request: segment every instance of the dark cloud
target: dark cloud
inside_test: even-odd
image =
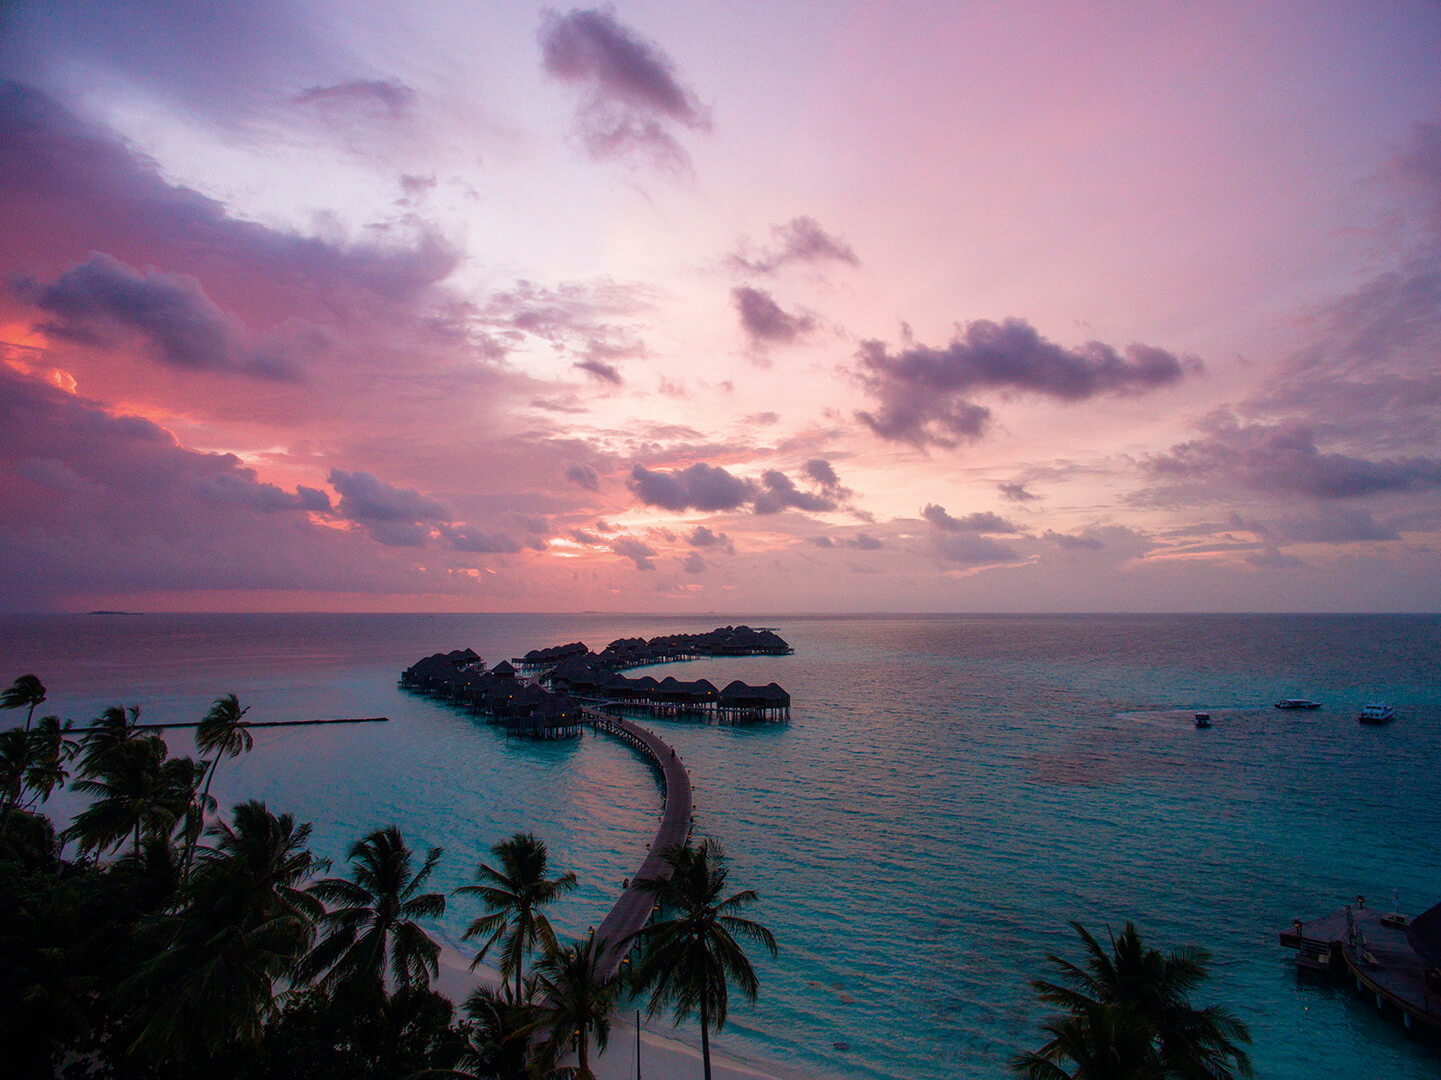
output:
[[[803,471],[807,477],[824,488],[829,489],[837,489],[841,487],[839,478],[831,464],[824,459],[816,458],[805,461]]]
[[[630,487],[643,503],[674,511],[693,509],[712,512],[735,510],[749,502],[756,494],[756,483],[732,475],[722,468],[698,462],[683,470],[668,472],[650,470],[639,464],[633,467]]]
[[[778,470],[766,470],[761,477],[762,489],[755,494],[753,508],[756,514],[773,514],[792,508],[814,513],[834,510],[837,506],[836,500],[824,494],[802,491],[783,473]]]
[[[673,167],[686,167],[689,159],[672,132],[678,127],[700,132],[710,130],[710,114],[680,80],[672,61],[655,44],[645,41],[617,20],[610,11],[573,9],[563,16],[553,11],[545,12],[539,34],[546,73],[583,88],[583,100],[577,118],[581,136],[588,151],[595,158],[621,157],[635,151],[647,152],[657,163]]]
[[[1029,491],[1023,482],[1009,483],[1001,482],[997,486],[1002,496],[1014,502],[1022,503],[1036,500],[1040,497]]]
[[[589,491],[598,491],[599,477],[595,469],[582,463],[573,463],[565,468],[565,478],[571,482]]]
[[[696,463],[683,470],[669,472],[649,469],[639,463],[633,467],[630,486],[643,503],[675,511],[692,509],[714,512],[737,510],[749,504],[755,514],[769,515],[792,509],[813,513],[835,510],[839,505],[838,496],[844,489],[815,492],[800,490],[791,479],[779,470],[765,470],[759,481],[735,476],[724,469],[703,463]]]
[[[567,535],[575,542],[584,546],[603,546],[608,543],[605,539],[593,533],[580,529],[572,529],[567,531]]]
[[[1379,522],[1369,513],[1349,507],[1329,509],[1322,514],[1286,517],[1270,525],[1270,532],[1286,541],[1337,544],[1365,541],[1391,541],[1400,539],[1400,533],[1395,525]]]
[[[243,343],[244,332],[213,303],[192,277],[152,272],[141,274],[106,254],[94,254],[88,261],[68,268],[50,285],[24,278],[15,285],[18,297],[50,316],[40,327],[48,334],[92,345],[107,344],[113,331],[129,332],[147,340],[158,361],[180,369],[234,372],[271,379],[298,380],[298,370],[278,353],[249,349]]]
[[[1012,563],[1020,561],[1021,557],[1014,548],[985,536],[973,533],[937,533],[932,535],[932,549],[943,561],[966,565],[979,565]]]
[[[876,411],[861,411],[855,415],[880,437],[917,445],[954,446],[958,440],[980,438],[990,420],[990,410],[972,401],[970,395],[988,390],[1034,394],[1074,403],[1104,393],[1139,393],[1176,383],[1189,370],[1199,370],[1199,361],[1185,360],[1159,348],[1133,344],[1122,352],[1096,341],[1071,351],[1047,340],[1024,320],[1010,319],[1000,324],[984,320],[969,323],[944,350],[913,344],[892,355],[881,341],[864,342],[858,356],[862,383],[880,404]]]
[[[413,88],[394,80],[359,79],[330,85],[307,87],[293,96],[297,104],[330,108],[336,107],[384,112],[391,120],[399,120],[408,115],[415,105],[418,96]]]
[[[964,532],[1018,534],[1026,530],[991,512],[974,512],[959,518],[954,517],[947,512],[944,507],[934,504],[927,504],[921,515],[938,529],[944,532]]]
[[[698,525],[684,538],[690,546],[703,549],[716,548],[734,553],[734,544],[725,533],[716,533],[707,526],[703,525]]]
[[[1060,533],[1047,529],[1041,536],[1041,540],[1054,544],[1064,550],[1072,551],[1099,550],[1104,546],[1101,540],[1093,536],[1083,534],[1077,535]]]
[[[822,534],[820,535],[814,535],[807,538],[810,543],[818,547],[830,549],[835,546],[833,539],[828,535]]]
[[[880,539],[861,531],[843,542],[848,546],[861,550],[880,550],[884,545]]]
[[[610,544],[610,548],[616,554],[632,560],[637,570],[647,571],[656,569],[652,560],[657,553],[654,549],[640,540],[629,536],[616,537]]]
[[[264,512],[292,511],[299,510],[329,513],[332,509],[329,494],[321,490],[300,486],[293,494],[271,483],[258,482],[252,469],[238,468],[232,471],[218,473],[200,478],[194,486],[197,496],[209,502],[243,507]]]
[[[764,411],[759,413],[749,414],[741,419],[744,424],[756,426],[770,426],[778,423],[780,419],[779,414],[773,411]]]
[[[684,572],[691,574],[696,574],[704,572],[708,569],[708,565],[700,555],[696,552],[689,552],[682,562],[682,568]]]
[[[439,531],[451,544],[454,550],[473,553],[496,553],[503,554],[516,553],[522,550],[522,544],[508,534],[497,532],[488,532],[467,524],[442,524]]]
[[[1298,557],[1287,554],[1275,548],[1268,548],[1257,551],[1253,551],[1246,554],[1245,559],[1248,564],[1263,569],[1297,569],[1307,567],[1306,563]]]
[[[591,358],[574,363],[573,367],[580,369],[600,381],[618,386],[623,383],[623,379],[619,371],[614,365],[598,359]]]
[[[449,514],[440,503],[411,489],[395,487],[366,472],[353,472],[332,469],[327,480],[341,496],[336,510],[341,516],[364,526],[376,541],[389,546],[412,547],[424,545],[430,535],[430,522],[448,524]],[[456,536],[446,533],[454,544]]]
[[[808,216],[799,216],[784,224],[772,227],[772,245],[752,254],[746,252],[745,248],[730,257],[730,264],[736,271],[770,275],[789,263],[798,262],[812,263],[828,261],[835,261],[854,266],[859,265],[859,260],[854,251],[844,239],[826,233],[814,219]]]
[[[1303,495],[1323,499],[1344,499],[1384,493],[1441,488],[1441,458],[1419,457],[1374,460],[1320,451],[1309,426],[1293,421],[1272,425],[1239,423],[1232,413],[1222,412],[1209,417],[1202,427],[1204,437],[1173,446],[1169,452],[1151,457],[1145,465],[1152,475],[1167,480],[1215,480],[1260,492]]]
[[[815,319],[807,314],[792,315],[785,312],[766,291],[746,286],[732,288],[732,299],[740,318],[741,325],[753,344],[791,344],[815,328]]]

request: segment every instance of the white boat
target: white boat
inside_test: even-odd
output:
[[[1394,719],[1395,715],[1393,707],[1388,704],[1380,702],[1364,704],[1357,719],[1363,724],[1377,725],[1388,723]]]

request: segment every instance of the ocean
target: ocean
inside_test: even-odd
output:
[[[315,824],[314,848],[343,868],[346,848],[366,831],[395,822],[413,848],[444,847],[437,887],[467,883],[495,840],[532,830],[549,843],[555,868],[575,870],[581,887],[554,911],[558,928],[577,936],[596,924],[643,857],[661,807],[653,774],[628,748],[601,736],[548,744],[514,740],[448,706],[396,689],[398,671],[426,653],[471,646],[489,662],[577,639],[598,650],[615,637],[704,630],[728,623],[773,626],[796,648],[793,656],[707,659],[630,672],[782,684],[794,700],[789,724],[731,728],[692,720],[643,719],[679,750],[694,778],[698,830],[724,844],[734,886],[762,894],[752,913],[778,937],[780,957],[755,956],[762,992],[757,1006],[735,1003],[716,1048],[796,1071],[841,1077],[938,1079],[1003,1076],[1013,1054],[1042,1043],[1030,979],[1046,975],[1048,951],[1080,959],[1071,919],[1099,935],[1133,920],[1150,946],[1203,945],[1215,958],[1201,1000],[1228,1005],[1250,1025],[1257,1075],[1274,1080],[1435,1077],[1441,1053],[1346,989],[1298,977],[1276,932],[1364,894],[1368,904],[1418,913],[1441,899],[1441,815],[1432,772],[1441,755],[1441,618],[1426,616],[1017,616],[839,617],[90,615],[0,617],[0,684],[32,671],[50,688],[46,711],[84,722],[108,704],[140,705],[143,721],[198,721],[218,694],[236,692],[254,720],[387,715],[391,723],[257,730],[253,753],[221,764],[213,790],[224,805],[251,796]],[[454,946],[478,911],[454,897],[436,932]],[[1372,698],[1395,704],[1398,720],[1383,729],[1358,725],[1357,709]],[[1270,707],[1277,697],[1316,697],[1321,710],[1285,713]],[[173,754],[190,751],[188,732],[166,733]],[[1190,715],[1209,710],[1214,727],[1197,731]],[[62,794],[50,806],[62,818],[73,804]]]

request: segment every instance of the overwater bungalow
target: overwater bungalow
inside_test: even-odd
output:
[[[717,712],[717,719],[735,723],[790,720],[790,695],[777,684],[773,682],[762,687],[753,686],[735,679],[720,691]]]

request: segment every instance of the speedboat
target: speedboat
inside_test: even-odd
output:
[[[1307,699],[1296,699],[1284,698],[1275,702],[1275,708],[1285,710],[1307,710],[1320,708],[1320,702]]]
[[[1391,722],[1395,716],[1394,708],[1388,704],[1380,702],[1364,704],[1358,717],[1359,722],[1363,724],[1378,725]]]
[[[1194,714],[1194,721],[1196,728],[1203,729],[1211,727],[1211,721],[1210,714],[1205,712],[1198,712]]]

